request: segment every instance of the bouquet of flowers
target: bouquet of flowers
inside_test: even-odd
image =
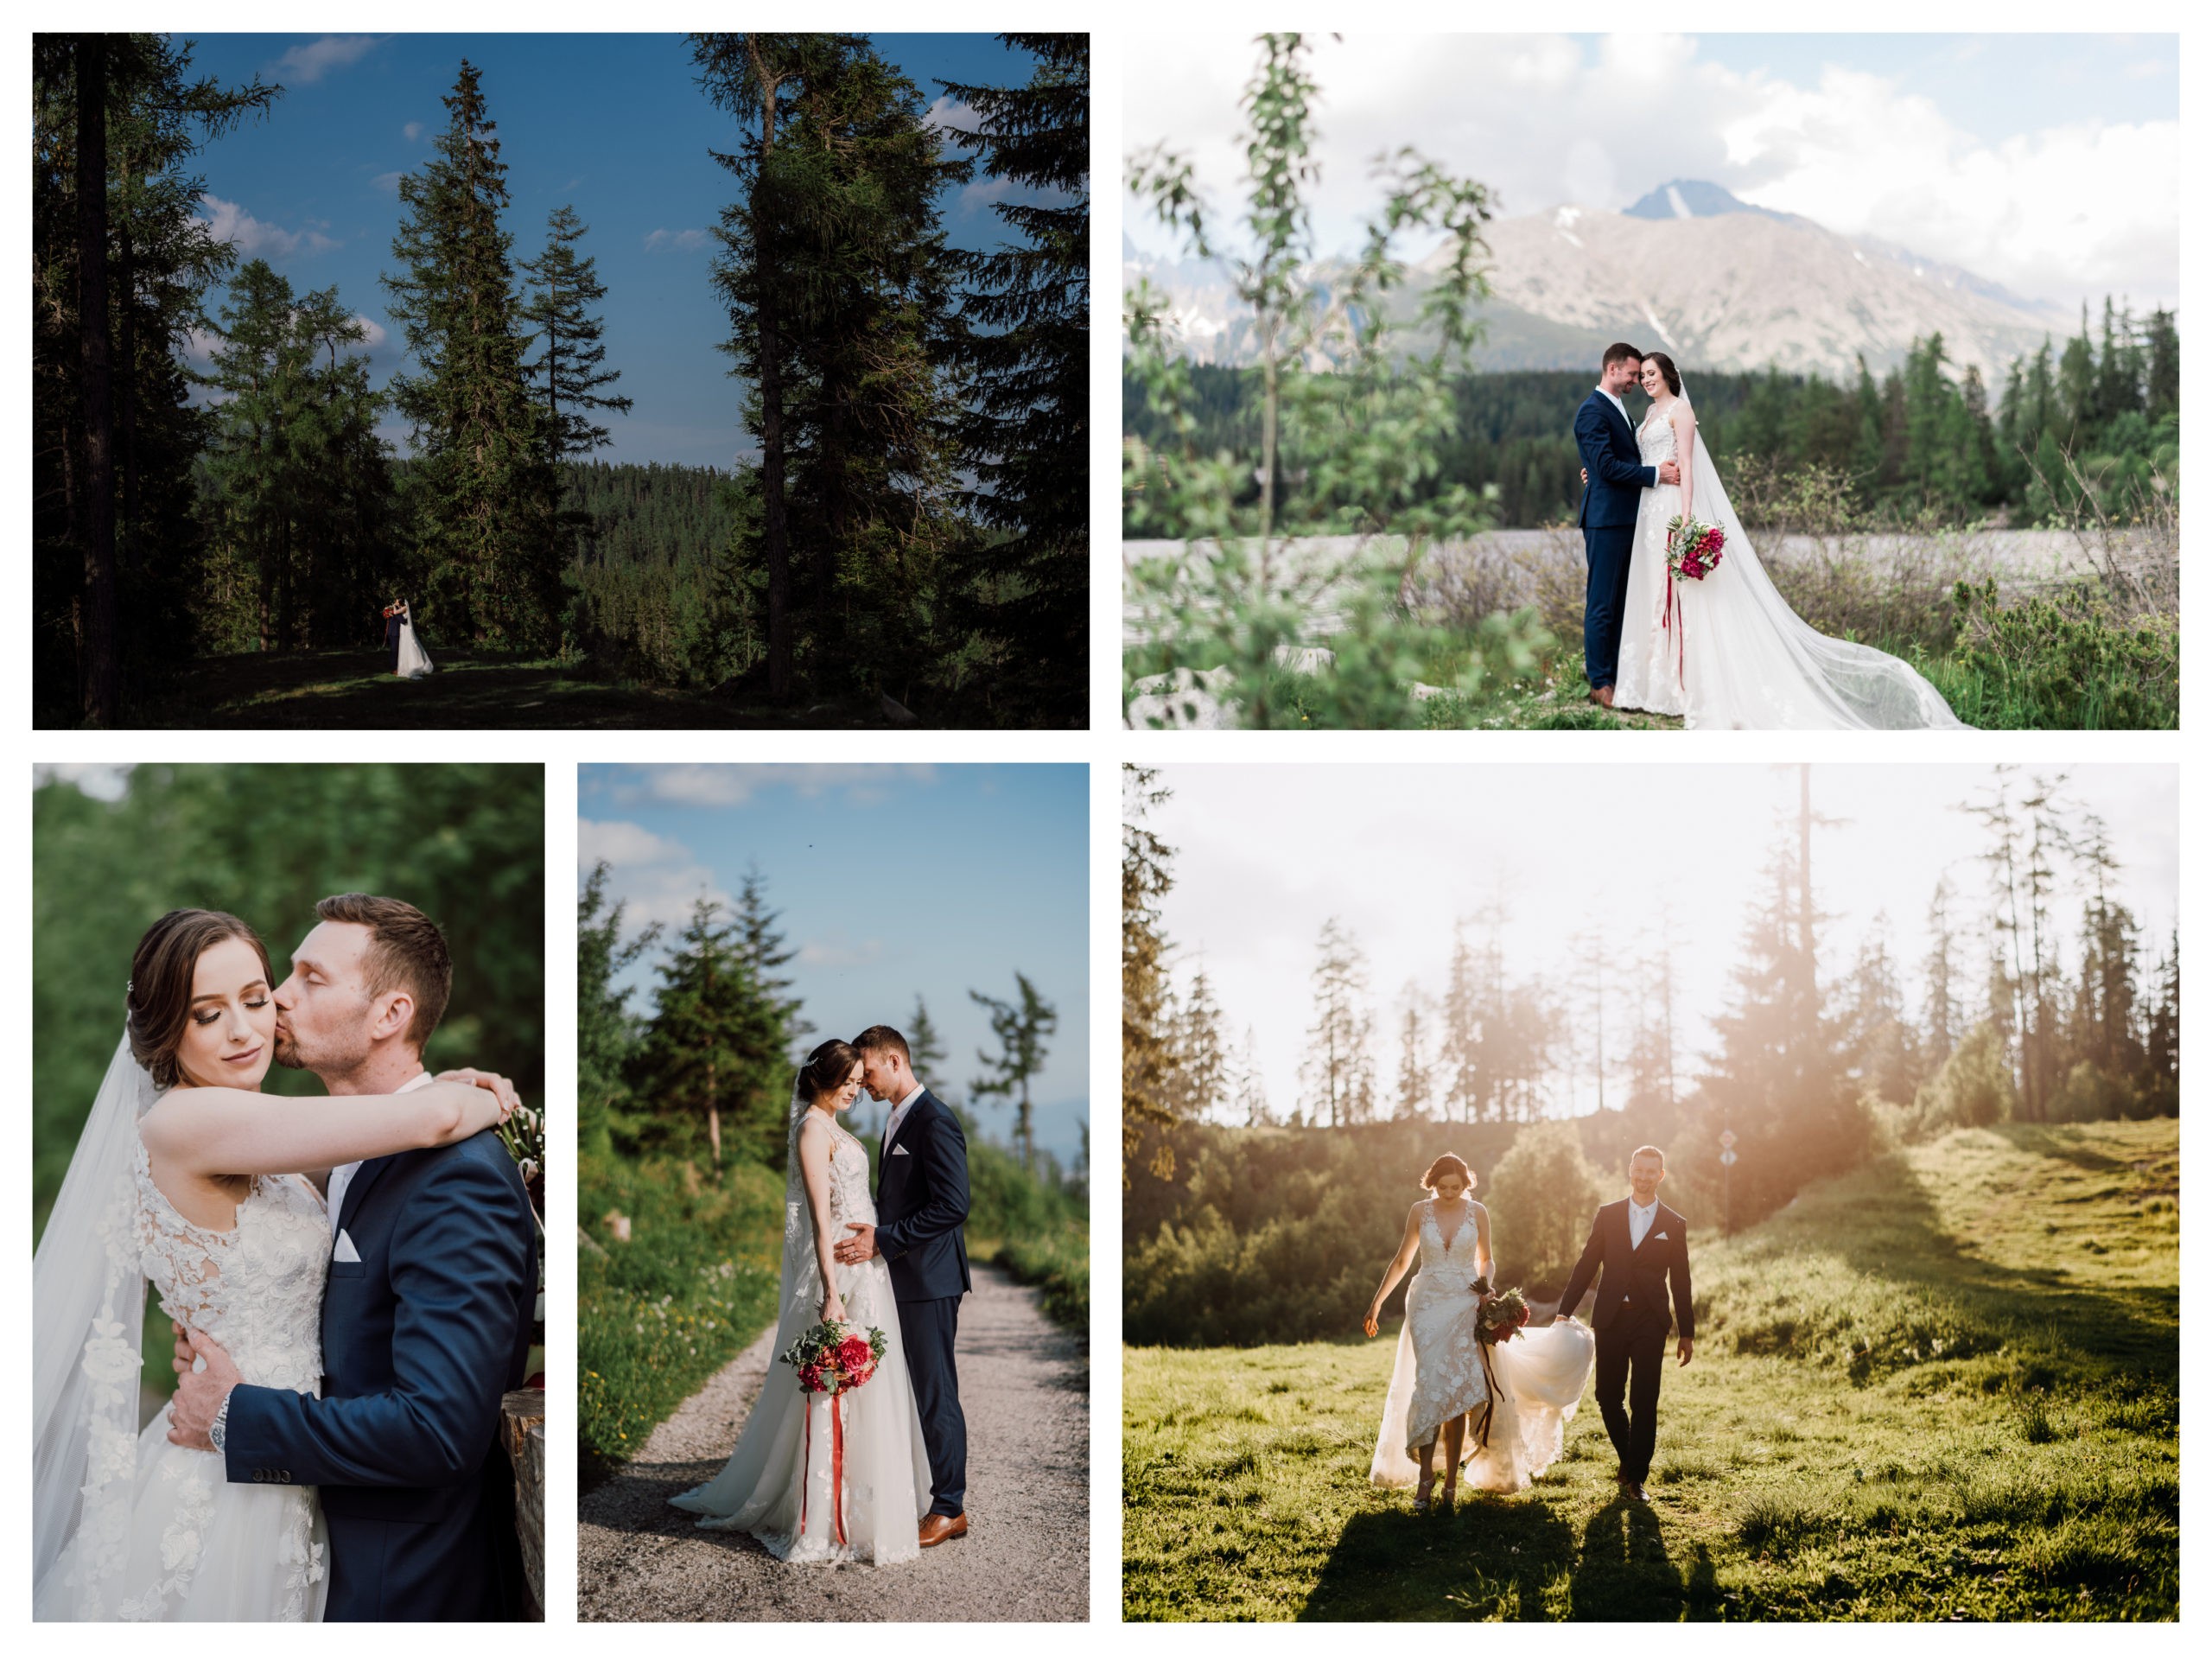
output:
[[[1720,528],[1676,514],[1668,524],[1668,565],[1674,580],[1701,580],[1720,563],[1726,535]]]
[[[829,1395],[831,1423],[833,1511],[836,1536],[840,1546],[848,1543],[842,1503],[844,1480],[842,1395],[871,1379],[887,1348],[887,1338],[879,1327],[860,1328],[853,1323],[823,1321],[804,1331],[778,1359],[795,1367],[802,1391]],[[806,1412],[806,1471],[810,1474],[812,1408]],[[802,1532],[806,1522],[807,1489],[810,1476],[802,1475]]]
[[[796,1367],[803,1391],[836,1396],[867,1383],[887,1349],[887,1339],[880,1328],[859,1329],[852,1323],[822,1321],[803,1332],[778,1359]]]
[[[1492,1346],[1504,1342],[1520,1334],[1530,1318],[1529,1308],[1519,1288],[1485,1296],[1478,1312],[1476,1333],[1481,1343]]]

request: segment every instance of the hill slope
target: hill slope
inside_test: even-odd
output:
[[[1616,1497],[1611,1451],[1586,1398],[1561,1464],[1525,1496],[1465,1498],[1453,1518],[1414,1519],[1405,1497],[1373,1491],[1364,1479],[1395,1340],[1126,1353],[1124,1392],[1125,1614],[1132,1619],[2128,1619],[2174,1617],[2178,1607],[2178,1128],[2171,1120],[1961,1132],[1813,1189],[1755,1232],[1694,1243],[1700,1334],[1692,1366],[1668,1374],[1650,1506]]]

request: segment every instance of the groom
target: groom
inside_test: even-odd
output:
[[[1619,1460],[1618,1482],[1627,1497],[1642,1503],[1656,1442],[1656,1417],[1671,1291],[1678,1365],[1688,1365],[1693,1351],[1694,1318],[1685,1221],[1680,1213],[1657,1202],[1657,1190],[1665,1175],[1665,1155],[1656,1146],[1643,1145],[1630,1159],[1630,1198],[1601,1206],[1560,1302],[1560,1317],[1571,1320],[1594,1275],[1603,1267],[1591,1321],[1596,1334],[1595,1387],[1602,1418]]]
[[[927,1549],[969,1532],[964,1507],[966,1436],[954,1359],[960,1298],[972,1289],[962,1227],[970,1203],[965,1138],[956,1116],[914,1077],[908,1043],[896,1029],[875,1025],[853,1041],[863,1061],[863,1084],[874,1098],[893,1103],[884,1132],[878,1170],[877,1225],[849,1224],[850,1237],[836,1244],[836,1257],[849,1265],[880,1255],[887,1260],[901,1327],[902,1346],[914,1391],[931,1481],[931,1505],[919,1525],[919,1544]]]
[[[327,1198],[334,1240],[323,1302],[321,1396],[245,1383],[223,1346],[194,1330],[182,1346],[178,1388],[169,1441],[222,1454],[229,1482],[317,1486],[329,1537],[330,1571],[325,1618],[333,1620],[516,1620],[527,1609],[509,1467],[497,1436],[502,1396],[524,1378],[537,1287],[535,1220],[517,1167],[493,1132],[442,1148],[408,1152],[333,1170]],[[396,1094],[429,1083],[421,1053],[444,1010],[451,985],[451,958],[440,929],[416,907],[391,898],[350,894],[326,898],[276,993],[276,1060],[316,1073],[333,1095]]]
[[[1577,412],[1573,429],[1587,480],[1579,519],[1584,532],[1588,570],[1585,616],[1586,676],[1592,685],[1591,699],[1607,709],[1612,707],[1622,624],[1640,495],[1644,489],[1680,481],[1673,461],[1654,468],[1644,465],[1621,397],[1642,372],[1642,354],[1634,346],[1615,342],[1603,354],[1600,381]]]
[[[401,608],[397,600],[382,612],[385,625],[385,641],[392,672],[397,674],[403,622]]]

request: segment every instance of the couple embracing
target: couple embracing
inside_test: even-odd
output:
[[[808,1055],[793,1087],[776,1348],[785,1355],[772,1366],[724,1470],[710,1482],[671,1501],[698,1517],[701,1528],[747,1531],[784,1562],[894,1563],[965,1534],[966,1426],[958,1393],[955,1347],[960,1299],[972,1288],[963,1231],[970,1200],[965,1138],[957,1117],[914,1077],[909,1045],[897,1029],[876,1025],[853,1040],[826,1041]],[[844,1333],[867,1376],[842,1395],[807,1387],[794,1347],[826,1324]],[[877,1189],[871,1198],[867,1147],[838,1122],[863,1091],[892,1106],[881,1140]]]
[[[510,1471],[497,1436],[503,1394],[524,1380],[537,1295],[537,1223],[518,1167],[493,1131],[516,1104],[508,1082],[470,1069],[429,1075],[421,1053],[447,1006],[453,969],[444,938],[427,915],[391,897],[327,897],[280,983],[261,938],[236,915],[200,909],[172,910],[145,933],[131,960],[124,1031],[36,1250],[34,1266],[34,1608],[37,1620],[518,1620],[528,1610]],[[143,1296],[150,1280],[176,1335],[175,1398],[140,1430]],[[281,1098],[260,1092],[271,1060],[315,1073],[329,1096]]]
[[[1691,729],[1892,729],[1964,728],[1935,687],[1904,661],[1865,645],[1821,634],[1799,617],[1777,591],[1732,508],[1675,365],[1668,355],[1617,342],[1604,353],[1599,382],[1576,413],[1573,428],[1586,486],[1580,513],[1588,564],[1583,643],[1592,699],[1603,707],[1680,716]],[[1677,576],[1669,556],[1678,523],[1719,531],[1718,559],[1702,576]],[[1644,420],[1631,427],[1622,398],[1636,385],[1651,399]]]
[[[1457,1155],[1439,1155],[1421,1180],[1430,1196],[1410,1209],[1403,1238],[1368,1309],[1363,1330],[1374,1338],[1383,1302],[1417,1258],[1421,1268],[1407,1291],[1405,1317],[1370,1469],[1370,1482],[1383,1488],[1416,1485],[1415,1512],[1451,1509],[1463,1467],[1472,1486],[1496,1493],[1521,1492],[1554,1462],[1594,1367],[1600,1413],[1618,1461],[1617,1478],[1623,1496],[1641,1502],[1656,1443],[1657,1403],[1671,1311],[1679,1363],[1690,1360],[1694,1325],[1684,1219],[1656,1200],[1665,1170],[1663,1152],[1646,1144],[1630,1155],[1629,1197],[1600,1207],[1550,1326],[1525,1328],[1526,1310],[1496,1315],[1492,1308],[1518,1295],[1492,1295],[1496,1274],[1489,1213],[1472,1196],[1474,1174]],[[1596,1302],[1587,1326],[1573,1314],[1595,1282]],[[1440,1497],[1433,1494],[1440,1456],[1445,1481]]]

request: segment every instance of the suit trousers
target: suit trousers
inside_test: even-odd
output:
[[[1663,1316],[1646,1312],[1623,1318],[1596,1330],[1595,1388],[1601,1416],[1618,1456],[1623,1480],[1640,1483],[1647,1480],[1656,1443],[1656,1412],[1665,1357],[1668,1321]]]
[[[931,1484],[931,1512],[952,1517],[963,1512],[966,1449],[964,1416],[959,1400],[955,1350],[960,1300],[959,1296],[899,1302],[901,1341],[915,1397]]]
[[[1588,572],[1586,591],[1585,625],[1586,676],[1594,689],[1615,682],[1635,531],[1634,524],[1625,525],[1584,528]]]

